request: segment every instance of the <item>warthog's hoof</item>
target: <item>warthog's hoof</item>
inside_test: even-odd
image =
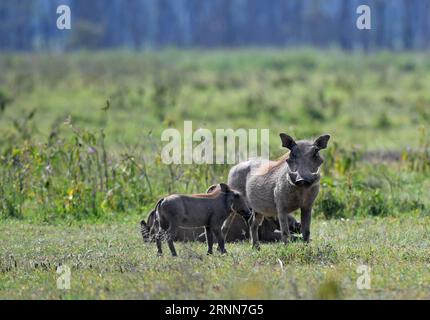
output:
[[[253,244],[253,249],[254,249],[258,251],[261,249],[260,244]]]
[[[291,237],[291,242],[296,242],[300,240],[301,238],[302,237],[298,237],[293,235]]]
[[[208,251],[207,254],[208,255],[212,255],[214,253],[212,251]]]
[[[301,232],[301,224],[300,222],[296,222],[290,231],[291,232],[300,234]]]
[[[217,250],[219,252],[222,254],[227,254],[227,253],[226,249],[222,249],[218,247]]]

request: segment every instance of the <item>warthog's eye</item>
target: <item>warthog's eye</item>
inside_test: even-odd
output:
[[[313,157],[318,163],[322,164],[323,162],[323,160],[318,151],[318,150],[314,153]]]

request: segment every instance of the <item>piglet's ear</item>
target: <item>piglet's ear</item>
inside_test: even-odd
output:
[[[330,138],[330,135],[323,135],[321,136],[315,140],[314,145],[316,146],[318,150],[325,149],[327,148],[327,145]]]
[[[212,193],[217,187],[217,185],[212,185],[207,189],[206,193]]]
[[[293,138],[290,136],[284,133],[281,133],[280,136],[282,142],[282,146],[291,150],[297,145]]]
[[[220,187],[222,192],[226,193],[230,191],[230,190],[229,186],[224,183],[220,183]]]

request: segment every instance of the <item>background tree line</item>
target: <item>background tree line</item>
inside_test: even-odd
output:
[[[167,0],[1,0],[0,5],[0,49],[25,51],[36,50],[52,50],[125,48],[140,49],[166,47],[198,47],[209,48],[216,47],[271,46],[288,47],[293,46],[340,47],[346,50],[369,50],[383,48],[394,50],[424,49],[429,47],[430,19],[430,0]],[[56,29],[56,7],[61,4],[68,4],[72,12],[72,29],[64,31]],[[357,30],[356,25],[356,8],[363,3],[369,5],[372,10],[372,30]]]

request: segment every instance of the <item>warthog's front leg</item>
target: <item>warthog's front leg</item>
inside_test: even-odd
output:
[[[226,220],[224,222],[222,226],[222,232],[225,238],[227,238],[229,232],[232,224],[233,223],[235,218],[235,214],[233,213],[234,214],[230,214]]]
[[[210,227],[205,227],[206,238],[207,242],[208,249],[207,254],[210,255],[213,253],[213,235],[212,231]]]
[[[218,251],[219,251],[223,254],[227,253],[226,249],[225,248],[225,240],[221,230],[221,226],[217,226],[212,228],[214,234],[218,241]]]
[[[286,213],[279,211],[278,213],[278,217],[280,225],[281,237],[282,241],[286,244],[288,243],[290,239],[289,220],[289,215]]]
[[[310,240],[310,232],[311,218],[312,208],[301,208],[301,229],[303,236],[303,240],[308,243]]]
[[[251,239],[253,247],[257,249],[257,251],[260,247],[258,236],[258,229],[259,227],[262,223],[264,219],[264,216],[254,211],[254,212],[250,229]]]

